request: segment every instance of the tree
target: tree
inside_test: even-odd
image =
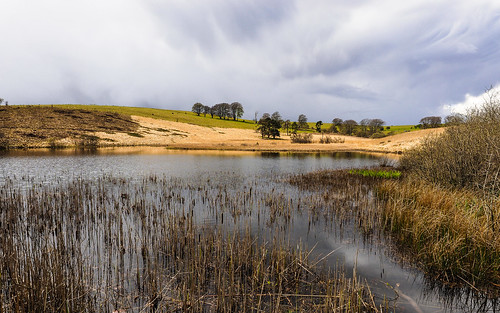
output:
[[[227,103],[219,103],[214,106],[215,112],[214,114],[218,116],[221,119],[226,119],[230,114],[230,105]]]
[[[367,132],[368,128],[369,123],[370,125],[371,119],[364,118],[366,119],[361,120],[359,123],[360,128],[362,132]]]
[[[437,116],[427,116],[429,117],[425,117],[420,120],[420,123],[424,129],[427,128],[436,128],[440,126],[441,124],[441,117]]]
[[[344,120],[341,126],[341,132],[347,135],[352,135],[358,124],[356,121],[352,120],[346,120],[345,122]]]
[[[243,106],[238,102],[232,102],[230,106],[231,115],[234,121],[235,120],[236,120],[242,116],[244,112]]]
[[[288,136],[289,134],[289,129],[291,125],[291,121],[288,119],[283,123],[283,126],[286,130]]]
[[[380,119],[371,119],[369,125],[369,130],[370,134],[373,134],[379,131],[385,123],[386,122]]]
[[[323,124],[324,123],[320,120],[321,121],[316,122],[316,130],[317,132],[321,132],[321,127]]]
[[[304,129],[308,129],[309,127],[307,123],[307,119],[306,115],[302,114],[300,114],[298,118],[298,124],[299,128]]]
[[[343,122],[343,120],[339,118],[335,118],[332,120],[332,124],[335,126],[339,127]]]
[[[262,119],[272,118],[271,117],[269,113],[268,113],[264,113],[261,118]]]
[[[283,121],[281,116],[279,112],[277,111],[275,112],[271,115],[271,119],[276,120],[274,121],[279,121],[281,124],[282,122]]]
[[[269,139],[272,135],[273,139],[280,136],[279,127],[280,129],[280,123],[277,121],[269,117],[265,117],[267,118],[261,118],[258,123],[259,125],[258,129],[261,133],[263,139],[266,135]]]
[[[445,117],[444,122],[447,126],[454,126],[462,124],[466,122],[466,116],[462,114],[458,113],[454,113]]]
[[[213,118],[216,113],[217,108],[217,104],[215,105],[210,108],[210,112],[209,113],[211,114],[211,118]]]
[[[201,113],[202,113],[204,109],[204,105],[198,102],[196,103],[192,106],[192,112],[196,113],[199,117]]]
[[[291,125],[292,133],[295,134],[296,134],[299,128],[298,123],[294,121],[294,123],[293,121]]]
[[[203,111],[205,118],[206,116],[206,115],[211,113],[211,107],[209,106],[204,106]]]
[[[0,98],[0,106],[4,101],[4,99],[2,98]]]

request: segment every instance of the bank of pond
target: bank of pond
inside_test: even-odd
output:
[[[499,310],[500,269],[499,200],[464,191],[451,191],[427,184],[387,165],[393,163],[374,155],[349,153],[321,154],[199,152],[134,153],[40,153],[36,156],[17,152],[0,156],[0,312],[495,312]]]

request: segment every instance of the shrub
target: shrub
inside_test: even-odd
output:
[[[382,132],[378,132],[374,133],[369,137],[374,139],[383,138],[387,136],[387,135]]]
[[[312,138],[313,138],[312,134],[307,134],[301,133],[303,134],[292,134],[291,138],[291,142],[294,143],[311,143],[313,142]]]
[[[328,135],[327,135],[320,137],[320,143],[324,144],[337,143],[344,143],[345,141],[345,139],[341,137],[332,137]]]
[[[481,108],[470,111],[465,123],[447,128],[441,136],[428,138],[419,146],[406,152],[401,160],[401,166],[426,180],[443,186],[462,187],[472,188],[478,190],[484,190],[498,194],[500,190],[500,104],[497,94],[490,90],[488,94],[489,98]]]

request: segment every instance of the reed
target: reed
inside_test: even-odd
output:
[[[466,285],[482,289],[497,295],[500,284],[500,202],[498,197],[489,197],[467,190],[450,190],[433,185],[419,179],[408,179],[401,182],[391,181],[384,181],[377,188],[378,195],[385,201],[381,207],[384,218],[384,226],[411,257],[413,261],[421,266],[432,276],[452,285]]]
[[[342,268],[323,268],[322,258],[304,246],[287,240],[287,224],[304,210],[314,216],[320,208],[337,197],[316,199],[317,195],[311,194],[298,202],[271,184],[263,184],[260,180],[239,182],[228,176],[226,181],[199,178],[195,181],[151,175],[140,178],[127,178],[104,176],[94,180],[79,178],[70,181],[56,180],[46,184],[39,184],[29,180],[23,182],[7,179],[0,189],[0,312],[157,312],[174,311],[197,312],[282,312],[286,311],[323,312],[380,312],[389,310],[389,303],[375,301],[366,283],[356,277],[348,278]],[[249,217],[259,215],[272,233],[255,232]],[[209,216],[211,223],[201,222]],[[345,199],[337,203],[347,203]]]

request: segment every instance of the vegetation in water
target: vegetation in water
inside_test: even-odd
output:
[[[299,243],[288,243],[286,231],[294,217],[304,213],[312,223],[325,213],[321,207],[329,207],[327,216],[332,220],[337,213],[348,221],[356,214],[352,209],[353,196],[344,188],[338,191],[338,196],[320,197],[316,194],[304,195],[298,202],[275,189],[270,190],[259,180],[235,188],[235,183],[231,178],[226,182],[198,179],[194,181],[153,176],[137,179],[126,179],[107,176],[91,181],[78,178],[72,181],[53,181],[47,184],[30,184],[23,187],[8,179],[0,190],[0,306],[2,312],[69,312],[134,311],[232,312],[251,311],[280,312],[378,312],[389,311],[390,302],[376,299],[365,282],[355,275],[349,279],[342,268],[323,268],[322,261],[327,257],[316,254]],[[254,216],[272,230],[269,234],[252,232],[250,220]],[[212,217],[213,223],[201,223],[199,214]],[[370,199],[356,195],[359,205]],[[301,185],[299,176],[293,183]]]
[[[381,178],[386,179],[397,179],[401,177],[401,172],[397,170],[374,169],[373,169],[353,169],[349,171],[349,174],[355,175],[359,175],[367,177]]]

